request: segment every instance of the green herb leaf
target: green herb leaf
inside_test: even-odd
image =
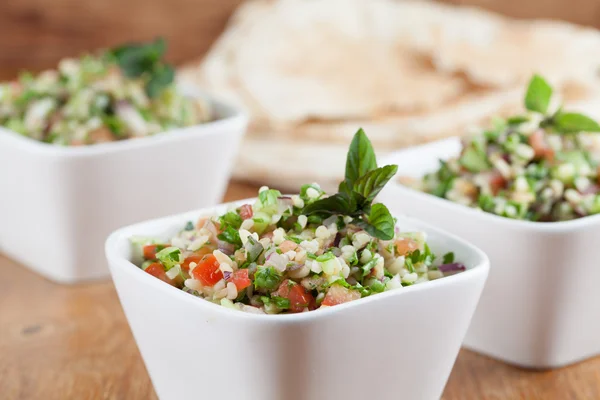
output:
[[[278,308],[283,310],[291,308],[290,307],[290,300],[286,298],[278,296],[274,296],[270,298]]]
[[[221,233],[217,235],[218,239],[226,242],[232,244],[237,247],[241,247],[242,245],[241,239],[238,230],[230,226],[227,226]]]
[[[194,230],[194,225],[192,221],[188,221],[185,226],[184,229],[186,231],[190,231]]]
[[[445,264],[449,264],[454,262],[455,258],[455,256],[453,252],[448,252],[443,256],[443,260],[442,263]]]
[[[379,193],[391,178],[396,174],[398,167],[397,165],[389,165],[372,170],[363,175],[358,178],[353,187],[353,191],[363,196],[366,202],[372,202]]]
[[[128,77],[133,78],[139,77],[145,73],[150,73],[163,56],[166,48],[166,43],[163,38],[159,38],[151,43],[132,43],[121,46],[112,50],[112,53],[124,74]]]
[[[275,268],[271,266],[259,266],[255,273],[255,278],[254,282],[255,288],[260,289],[274,290],[278,287],[281,280],[281,276]]]
[[[594,119],[578,113],[574,113],[558,112],[552,119],[554,129],[561,133],[593,132],[600,132],[600,126]]]
[[[282,196],[281,192],[277,190],[271,189],[267,189],[269,190],[263,190],[263,191],[259,193],[259,199],[263,208],[269,208],[267,207],[277,206],[278,201],[278,197]]]
[[[395,223],[394,219],[385,205],[378,203],[372,206],[368,219],[368,223],[362,222],[359,226],[367,231],[370,235],[383,240],[393,240]]]
[[[528,110],[544,114],[547,112],[553,90],[546,80],[537,74],[531,78],[525,97],[525,106]]]
[[[355,212],[356,204],[353,198],[350,197],[343,193],[339,193],[316,201],[304,207],[301,213],[305,215],[318,214],[334,215],[332,214],[350,215]]]
[[[233,229],[238,229],[240,228],[243,221],[241,217],[237,212],[231,211],[219,217],[219,221],[221,225],[221,229],[222,228],[229,226],[235,228]]]
[[[146,93],[152,98],[156,97],[167,87],[174,81],[175,72],[174,68],[169,65],[163,65],[155,66],[151,73],[150,79],[148,81],[145,86]]]
[[[376,157],[371,143],[362,128],[356,132],[350,146],[349,151],[347,156],[345,176],[345,189],[353,188],[355,183],[360,177],[377,168]]]

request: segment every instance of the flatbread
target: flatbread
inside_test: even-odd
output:
[[[481,19],[478,24],[465,23],[465,20],[448,21],[439,28],[436,50],[432,54],[434,64],[442,72],[450,73],[463,72],[471,82],[483,85],[501,87],[526,83],[533,73],[537,73],[542,75],[553,84],[559,85],[566,80],[577,79],[583,81],[597,78],[600,64],[600,34],[597,30],[580,27],[565,22],[549,21],[513,21],[486,13],[477,12]]]
[[[600,117],[600,90],[596,73],[600,60],[600,40],[598,31],[560,22],[540,21],[519,21],[473,8],[452,6],[429,1],[369,0],[252,0],[242,4],[231,19],[226,30],[202,61],[195,61],[178,70],[178,80],[198,85],[204,90],[249,112],[252,118],[234,173],[235,178],[292,190],[307,182],[318,181],[333,191],[341,178],[348,144],[357,129],[363,127],[379,153],[446,137],[468,133],[475,127],[488,123],[492,116],[521,112],[525,83],[535,71],[546,76],[557,89],[561,89],[570,108]]]

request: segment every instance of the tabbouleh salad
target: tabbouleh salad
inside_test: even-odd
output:
[[[30,138],[52,144],[76,146],[148,136],[171,129],[194,125],[210,120],[210,109],[203,101],[184,96],[178,93],[173,82],[174,69],[162,61],[166,46],[163,40],[159,40],[146,44],[132,44],[75,59],[65,59],[59,62],[58,69],[43,72],[36,76],[26,73],[22,74],[17,82],[0,83],[0,125]]]
[[[223,214],[188,222],[175,237],[166,242],[140,237],[132,238],[134,249],[143,255],[140,267],[149,274],[191,294],[233,309],[262,314],[295,313],[333,306],[389,290],[400,290],[404,287],[436,279],[465,270],[465,265],[455,262],[453,252],[439,258],[429,249],[425,232],[401,232],[387,208],[382,204],[372,202],[380,190],[396,174],[397,166],[391,165],[378,168],[372,146],[363,131],[359,130],[352,141],[346,166],[346,178],[340,185],[339,192],[328,197],[317,184],[303,185],[298,195],[284,196],[278,191],[264,187],[260,189],[258,199],[252,204],[244,204]]]
[[[536,75],[530,81],[525,98],[526,114],[496,121],[491,129],[463,140],[463,147],[459,157],[440,162],[440,168],[417,182],[407,183],[415,188],[458,203],[508,218],[543,222],[569,220],[600,213],[600,186],[598,169],[600,161],[600,124],[585,115],[566,111],[552,104],[552,87],[541,77]]]

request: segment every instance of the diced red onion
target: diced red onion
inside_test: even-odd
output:
[[[224,271],[226,272],[223,272],[223,276],[225,280],[227,280],[231,277],[232,273],[233,272],[228,271]]]
[[[438,267],[439,270],[445,273],[448,272],[456,272],[465,271],[466,269],[465,265],[461,263],[450,263],[448,264],[443,264]]]
[[[294,262],[295,263],[288,264],[287,267],[287,271],[294,271],[299,269],[303,267],[303,264],[298,263]]]
[[[218,247],[218,249],[222,252],[227,255],[231,255],[234,253],[235,249],[234,245],[231,244],[227,242],[220,240],[217,241]]]
[[[598,185],[594,184],[590,184],[585,190],[581,191],[581,194],[585,195],[592,194],[596,194],[600,191],[600,187]]]

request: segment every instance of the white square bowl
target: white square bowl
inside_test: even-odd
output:
[[[441,253],[452,249],[468,268],[464,273],[376,295],[327,309],[292,315],[257,315],[229,309],[188,294],[153,277],[130,262],[133,256],[129,239],[137,235],[157,237],[167,240],[179,231],[187,221],[227,210],[228,204],[217,207],[142,223],[118,230],[109,237],[106,244],[106,253],[118,295],[158,396],[163,400],[181,400],[197,398],[228,400],[258,400],[391,399],[432,400],[440,397],[481,292],[489,269],[487,257],[478,249],[457,238],[410,219],[399,218],[399,226],[404,230],[425,230],[434,252]],[[250,199],[234,203],[238,205],[255,201]]]
[[[391,182],[381,193],[379,199],[387,205],[392,212],[400,212],[426,221],[458,235],[482,249],[489,257],[492,266],[489,279],[465,340],[466,347],[512,364],[532,368],[557,368],[595,355],[600,354],[600,291],[597,286],[600,281],[600,215],[564,222],[536,222],[512,220],[474,209]],[[438,159],[447,159],[458,154],[462,145],[457,137],[399,151],[386,158],[381,165],[395,164],[399,166],[398,175],[419,178],[439,167]]]
[[[56,282],[73,283],[96,278],[107,277],[109,273],[103,253],[104,242],[107,235],[116,228],[146,219],[216,204],[221,201],[239,145],[247,125],[247,117],[231,107],[218,102],[211,102],[218,120],[203,124],[170,131],[150,137],[79,147],[61,147],[36,141],[0,127],[0,250],[35,271]]]

